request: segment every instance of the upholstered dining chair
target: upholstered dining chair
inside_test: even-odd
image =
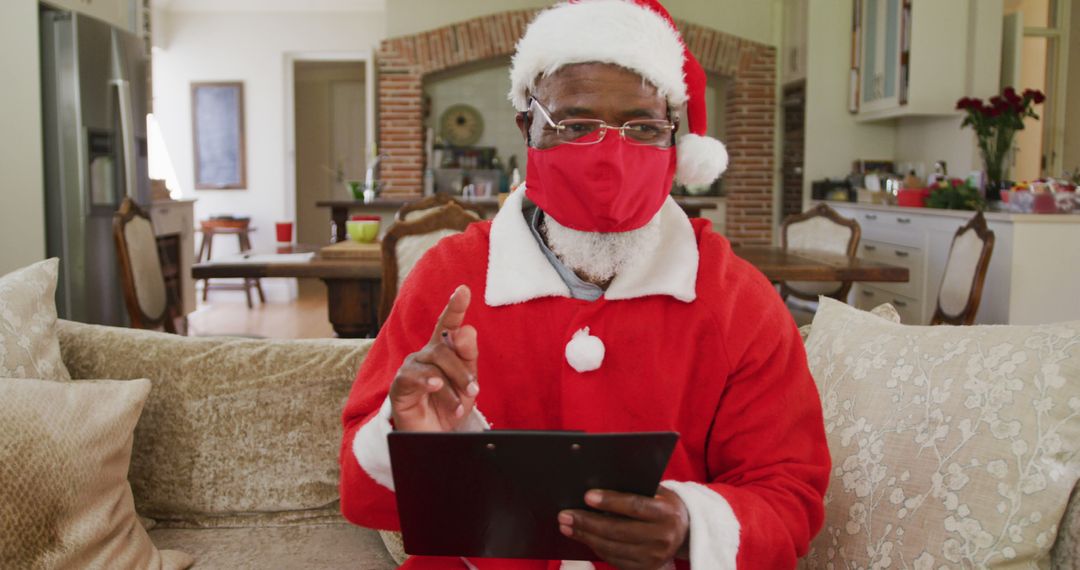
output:
[[[816,251],[851,256],[855,256],[861,236],[861,229],[857,221],[842,216],[826,204],[820,203],[806,212],[786,217],[782,224],[782,246],[785,250],[798,251]],[[852,285],[851,281],[839,282],[798,282],[790,281],[781,283],[781,295],[785,300],[790,296],[809,301],[817,301],[819,294],[845,302]]]
[[[113,234],[118,257],[120,275],[126,308],[133,328],[148,329],[164,328],[166,332],[177,333],[176,322],[179,304],[166,285],[161,264],[157,241],[150,218],[131,198],[125,197],[113,218]]]
[[[995,241],[995,233],[989,229],[981,210],[966,224],[958,229],[953,239],[938,295],[936,309],[930,324],[973,325],[981,301],[982,291]]]
[[[481,219],[477,212],[465,209],[455,201],[450,201],[444,205],[433,208],[426,208],[426,213],[410,220],[403,220],[401,216],[387,231],[382,240],[382,284],[379,315],[379,322],[384,323],[392,308],[400,285],[424,253],[444,237],[465,231],[468,225]]]
[[[397,212],[395,219],[398,221],[413,221],[451,203],[456,204],[466,211],[474,214],[478,218],[483,218],[484,211],[477,206],[464,200],[460,200],[446,193],[435,193],[435,194],[407,204],[401,207]]]

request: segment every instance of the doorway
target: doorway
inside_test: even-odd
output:
[[[298,243],[320,245],[330,243],[332,229],[328,209],[316,206],[318,201],[352,199],[346,182],[364,179],[367,150],[367,70],[364,61],[297,61],[293,63],[295,135],[295,188],[296,238]],[[315,280],[300,280],[300,294],[321,292],[323,285]]]
[[[783,122],[782,131],[782,155],[781,162],[782,180],[781,219],[803,212],[803,171],[804,163],[806,95],[805,80],[784,87],[782,113]]]

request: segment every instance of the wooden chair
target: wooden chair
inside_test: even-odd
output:
[[[420,218],[434,210],[450,204],[456,204],[464,210],[474,213],[478,219],[483,219],[484,211],[479,207],[464,200],[458,199],[446,193],[437,193],[407,204],[403,206],[397,211],[395,221],[412,221]]]
[[[981,300],[982,292],[995,240],[995,233],[989,230],[982,212],[978,212],[967,224],[957,230],[951,245],[937,300],[937,306],[930,324],[970,325],[974,322]]]
[[[420,217],[407,221],[398,220],[387,231],[382,240],[382,284],[379,315],[380,324],[385,322],[391,311],[400,285],[423,254],[444,237],[465,231],[468,225],[481,219],[480,215],[473,210],[467,210],[452,200]]]
[[[158,250],[159,246],[149,217],[131,198],[125,197],[113,218],[113,233],[118,256],[120,275],[126,307],[133,328],[148,329],[164,328],[167,333],[178,333],[175,321],[179,314],[179,301],[166,285]]]
[[[241,220],[227,219],[212,219],[200,221],[200,231],[203,235],[197,258],[198,262],[211,260],[214,237],[218,235],[237,235],[240,253],[251,251],[250,233],[256,230],[249,225],[250,220],[245,218]],[[208,278],[203,280],[202,300],[206,301],[211,288],[221,290],[243,290],[246,297],[246,302],[249,309],[253,308],[252,290],[256,291],[261,303],[266,304],[266,298],[259,278],[244,278],[242,284],[217,284],[211,285]]]
[[[826,204],[820,203],[808,211],[785,218],[782,224],[782,246],[785,250],[820,251],[850,256],[855,256],[861,236],[861,229],[857,221],[842,216]],[[805,300],[816,301],[822,295],[846,302],[853,282],[781,282],[781,295],[785,300],[790,296]]]

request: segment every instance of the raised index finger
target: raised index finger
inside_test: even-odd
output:
[[[471,291],[466,285],[460,285],[452,294],[444,310],[440,316],[433,331],[432,342],[441,342],[442,331],[452,331],[458,329],[463,323],[466,312],[471,300]]]

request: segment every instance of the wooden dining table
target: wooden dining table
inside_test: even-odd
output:
[[[192,277],[197,280],[211,278],[319,278],[327,286],[328,318],[335,332],[342,338],[359,338],[374,337],[379,329],[378,312],[382,270],[381,259],[338,259],[321,257],[319,253],[323,246],[295,245],[268,252],[254,252],[197,263],[192,268]],[[303,258],[296,254],[307,254]]]
[[[766,276],[773,283],[788,281],[807,281],[906,282],[910,279],[908,268],[842,255],[816,251],[790,250],[773,246],[737,246],[733,248],[734,253],[749,262]]]
[[[192,276],[195,280],[213,278],[318,278],[326,284],[328,299],[328,318],[338,336],[344,338],[374,337],[379,331],[378,311],[383,263],[377,254],[364,257],[339,258],[331,256],[326,252],[339,249],[347,243],[333,246],[295,245],[264,253],[255,252],[198,263],[192,267]],[[830,281],[905,282],[909,279],[908,268],[851,257],[820,252],[788,251],[778,247],[747,246],[734,248],[735,253],[752,264],[774,283],[784,281]],[[295,254],[308,254],[301,258]]]
[[[347,232],[346,223],[350,212],[362,212],[368,214],[377,214],[381,212],[394,211],[420,198],[403,199],[399,198],[377,198],[370,202],[359,200],[324,200],[315,202],[317,207],[330,209],[331,220],[334,224],[335,232],[334,241],[339,242],[347,240]],[[716,199],[689,197],[691,196],[673,196],[675,201],[691,218],[700,217],[703,210],[714,210],[718,208]],[[500,206],[499,201],[495,198],[476,198],[467,202],[471,205],[480,209],[484,212],[485,218],[490,218],[497,212]]]

